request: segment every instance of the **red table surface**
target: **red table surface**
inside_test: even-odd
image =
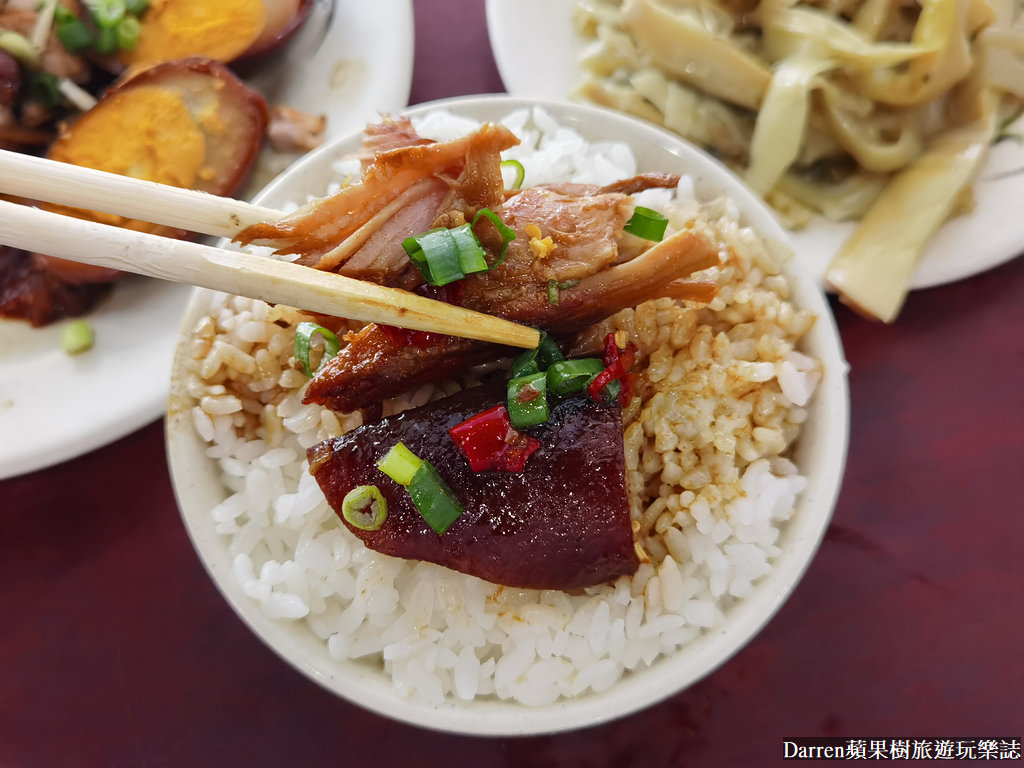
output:
[[[1024,730],[1024,503],[1024,411],[1022,407],[1024,259],[987,273],[911,295],[896,325],[882,326],[835,307],[851,370],[852,425],[848,468],[834,518],[822,547],[793,596],[754,641],[707,678],[659,705],[600,727],[552,736],[494,739],[453,736],[394,722],[340,700],[296,672],[250,633],[217,592],[190,546],[172,495],[159,421],[103,449],[58,466],[0,483],[0,766],[195,766],[356,764],[366,766],[759,766],[780,763],[785,736],[904,737],[1020,736]],[[448,96],[503,90],[486,39],[483,2],[416,2],[417,32],[412,104]]]

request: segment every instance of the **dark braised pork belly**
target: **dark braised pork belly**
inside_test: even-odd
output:
[[[449,436],[448,429],[504,400],[505,382],[470,389],[355,430],[308,449],[311,470],[332,507],[340,512],[345,495],[358,485],[376,485],[387,500],[388,515],[380,530],[362,530],[341,519],[369,548],[393,556],[431,562],[499,584],[522,588],[575,590],[634,573],[639,565],[633,538],[625,481],[621,411],[616,403],[597,403],[586,397],[570,398],[553,407],[550,422],[529,430],[542,444],[529,458],[522,472],[473,472]],[[374,463],[400,441],[419,456],[432,463],[464,505],[466,510],[441,536],[430,529],[404,489],[383,474]]]

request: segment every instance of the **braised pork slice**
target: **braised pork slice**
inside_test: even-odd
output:
[[[718,263],[718,250],[697,233],[682,231],[628,261],[593,271],[568,288],[557,288],[534,272],[532,259],[520,258],[529,245],[510,250],[505,263],[490,272],[470,275],[463,280],[462,306],[539,327],[559,337],[572,334],[618,311],[659,295],[706,302],[714,296],[714,284],[685,279],[693,273]],[[344,412],[366,408],[423,384],[447,378],[468,367],[512,353],[509,347],[455,337],[398,332],[372,323],[347,338],[348,342],[308,385],[304,401]],[[603,244],[594,244],[592,251],[604,262]],[[581,254],[588,252],[584,245],[577,244]],[[557,303],[552,301],[552,290],[557,291]],[[576,266],[580,263],[568,259],[567,263]]]
[[[544,185],[517,191],[506,191],[501,173],[501,152],[519,142],[505,127],[487,123],[463,138],[439,143],[420,138],[408,118],[389,118],[367,129],[362,154],[363,177],[333,196],[313,202],[282,219],[249,227],[237,238],[243,242],[274,240],[281,254],[298,255],[298,263],[412,291],[424,280],[401,246],[404,239],[438,227],[459,227],[488,207],[515,234],[502,261],[503,241],[496,226],[483,217],[473,227],[494,269],[469,275],[459,282],[459,304],[470,309],[541,328],[558,337],[571,334],[622,309],[661,296],[707,302],[714,294],[714,284],[688,279],[694,273],[720,263],[717,248],[696,231],[684,230],[655,245],[623,231],[636,209],[631,194],[651,187],[675,187],[680,177],[669,174],[642,174],[603,186],[579,184]],[[464,368],[509,354],[510,350],[497,345],[433,335],[399,334],[372,324],[346,338],[347,346],[319,373],[308,389],[305,401],[344,411],[375,407],[383,400],[427,382],[441,380]]]
[[[362,227],[401,195],[425,179],[456,177],[477,157],[490,157],[500,177],[500,152],[518,144],[518,139],[503,126],[488,123],[470,135],[454,141],[407,145],[378,152],[367,166],[361,180],[344,188],[331,197],[314,201],[277,221],[260,223],[246,228],[235,238],[244,244],[259,240],[272,240],[282,244],[279,253],[303,255],[302,262],[318,267],[318,257],[324,255]]]
[[[388,517],[379,531],[365,531],[346,524],[370,549],[397,557],[428,561],[502,585],[521,588],[572,590],[603,583],[635,572],[640,564],[634,546],[626,489],[621,414],[617,404],[599,404],[581,396],[554,406],[549,424],[529,430],[543,445],[529,457],[523,472],[473,472],[449,436],[448,429],[504,400],[505,381],[464,391],[309,448],[310,469],[334,509],[340,512],[344,496],[357,485],[377,485],[388,503]],[[407,491],[378,470],[375,462],[400,441],[421,458],[432,463],[466,509],[444,534],[434,533],[414,507]]]

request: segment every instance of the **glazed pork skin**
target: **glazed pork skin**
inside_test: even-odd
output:
[[[625,481],[621,412],[617,404],[599,404],[580,396],[553,406],[550,423],[528,430],[543,443],[519,473],[491,471],[474,473],[447,433],[449,428],[503,401],[506,383],[502,381],[464,391],[356,430],[309,448],[310,469],[334,509],[340,511],[345,494],[358,485],[377,485],[388,502],[388,518],[378,531],[364,531],[345,523],[369,548],[392,556],[428,561],[508,587],[543,589],[576,590],[634,573],[640,564],[634,545]],[[375,463],[400,440],[421,459],[431,461],[467,510],[441,536],[433,531],[413,506],[407,491],[378,470]]]

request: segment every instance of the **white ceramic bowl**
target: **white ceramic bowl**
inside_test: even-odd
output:
[[[433,729],[472,734],[520,734],[553,732],[592,725],[631,713],[673,695],[711,672],[749,641],[765,625],[796,586],[822,539],[837,496],[844,467],[848,430],[847,368],[831,313],[822,293],[795,262],[788,269],[797,306],[812,310],[819,318],[805,340],[805,349],[824,363],[824,376],[812,402],[794,458],[809,481],[778,543],[782,550],[769,574],[756,581],[753,593],[728,610],[724,624],[642,671],[628,673],[608,690],[536,708],[491,698],[467,703],[450,700],[439,706],[422,704],[398,696],[381,670],[366,663],[337,661],[329,655],[326,644],[301,623],[268,619],[236,582],[224,538],[215,532],[210,510],[227,495],[214,462],[205,456],[205,447],[194,430],[181,374],[183,344],[175,360],[167,423],[167,445],[173,482],[184,521],[202,562],[233,609],[265,643],[301,672],[341,697],[386,716]],[[730,173],[710,157],[674,136],[648,124],[606,110],[574,104],[541,102],[550,115],[592,141],[612,139],[629,142],[636,155],[639,169],[683,173],[694,176],[699,199],[728,195],[735,201],[744,222],[766,237],[785,243],[788,237],[771,213]],[[321,193],[329,181],[331,160],[348,155],[358,148],[360,135],[331,142],[297,162],[259,195],[257,202],[271,206]],[[481,120],[497,120],[515,109],[539,103],[501,96],[460,98],[419,106],[411,114],[442,106],[458,114]],[[210,292],[196,291],[182,325],[184,339],[210,301]]]

